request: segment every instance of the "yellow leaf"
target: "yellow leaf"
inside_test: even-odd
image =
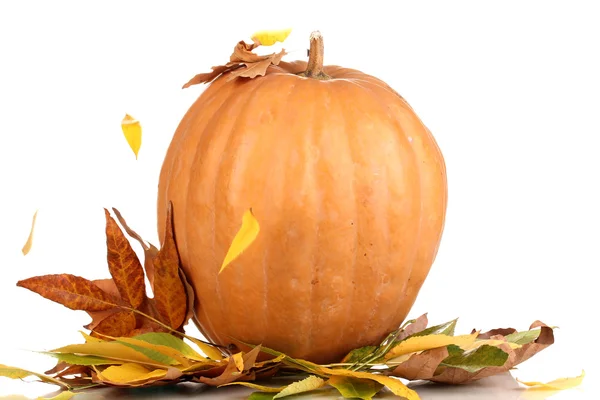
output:
[[[281,387],[273,387],[261,385],[249,382],[239,381],[235,381],[237,382],[233,382],[226,384],[220,385],[219,387],[227,386],[232,385],[240,385],[244,386],[264,392],[275,393],[279,392],[286,388],[285,386]]]
[[[140,149],[142,141],[142,129],[139,121],[132,117],[128,114],[126,114],[121,123],[122,130],[125,137],[130,147],[133,151],[137,160],[138,157],[138,153]]]
[[[276,30],[264,30],[256,32],[252,35],[252,39],[254,42],[264,46],[270,46],[276,43],[285,41],[291,32],[291,28],[286,29]]]
[[[120,337],[116,339],[120,342],[127,343],[137,346],[152,350],[167,356],[175,360],[184,367],[188,367],[190,363],[184,356],[182,353],[175,349],[164,345],[155,344],[151,343],[141,340],[133,338],[125,337]]]
[[[49,383],[64,387],[69,387],[64,383],[59,381],[52,377],[19,368],[0,364],[0,377],[6,377],[12,379],[23,379],[30,376],[35,376],[44,382]]]
[[[475,341],[479,332],[474,332],[473,334],[457,336],[451,336],[440,334],[434,334],[423,336],[418,336],[409,338],[401,342],[393,348],[387,353],[385,358],[389,359],[406,354],[417,352],[450,345],[455,345],[463,348],[472,345]]]
[[[244,365],[243,354],[240,352],[232,355],[234,361],[237,368],[239,372],[243,372],[244,370]]]
[[[233,261],[247,249],[253,242],[256,238],[260,230],[260,227],[258,222],[254,216],[251,207],[243,215],[241,227],[234,238],[221,267],[219,274]]]
[[[109,383],[127,385],[145,382],[151,380],[155,380],[163,378],[167,375],[167,370],[163,369],[158,369],[150,370],[136,363],[127,363],[116,366],[111,366],[100,372],[97,375],[100,380]]]
[[[522,384],[529,387],[537,389],[552,390],[563,390],[572,388],[580,385],[585,377],[585,371],[582,371],[581,375],[575,377],[561,378],[545,383],[533,381],[528,382],[522,381],[517,378],[516,380]]]
[[[187,337],[188,339],[198,346],[199,349],[209,358],[213,360],[221,360],[225,358],[223,355],[219,350],[212,346],[192,337]]]
[[[35,225],[38,212],[38,210],[36,210],[33,216],[30,232],[26,242],[23,247],[22,250],[23,255],[27,255],[31,249],[33,240],[34,232]]]
[[[325,385],[326,381],[321,378],[314,375],[310,375],[310,376],[300,381],[292,383],[283,389],[276,395],[272,398],[275,399],[280,398],[301,393],[310,391],[318,389]]]
[[[417,392],[409,388],[398,379],[382,375],[366,372],[354,371],[343,369],[321,368],[322,371],[330,375],[337,376],[353,377],[357,378],[373,380],[385,386],[396,395],[403,397],[407,400],[421,400],[417,393]]]
[[[80,355],[90,355],[102,357],[115,360],[131,362],[161,367],[165,367],[143,354],[123,344],[112,342],[105,342],[90,342],[82,344],[75,344],[62,347],[51,351],[54,353],[74,353]]]
[[[99,343],[105,341],[101,339],[91,336],[86,333],[82,331],[79,331],[80,333],[84,338],[87,344],[88,343]]]
[[[38,397],[37,400],[68,400],[75,396],[77,394],[76,393],[69,391],[63,391],[57,395],[49,398],[45,397]]]

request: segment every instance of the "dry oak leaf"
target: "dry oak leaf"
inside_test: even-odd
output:
[[[231,80],[240,77],[254,78],[257,76],[264,76],[269,66],[279,64],[283,56],[287,54],[284,48],[279,52],[266,55],[257,55],[251,51],[260,45],[257,43],[248,44],[243,41],[239,41],[236,45],[228,63],[223,65],[213,66],[211,72],[198,74],[181,87],[186,88],[196,84],[209,83],[225,73],[230,72],[228,80]]]

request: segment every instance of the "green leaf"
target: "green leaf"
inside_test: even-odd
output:
[[[520,345],[524,345],[532,342],[538,338],[541,331],[541,329],[537,328],[539,329],[534,329],[526,331],[516,332],[505,336],[505,338],[508,342],[515,343]]]
[[[508,358],[508,354],[498,347],[487,345],[483,345],[477,348],[476,350],[468,352],[464,352],[457,346],[452,345],[448,347],[449,356],[442,361],[440,365],[450,367],[460,368],[469,372],[476,372],[487,367],[499,367],[504,365]]]
[[[254,392],[250,394],[250,396],[246,399],[249,400],[272,400],[276,394],[276,393],[256,392]]]
[[[310,391],[318,389],[324,386],[326,382],[321,378],[314,375],[310,375],[310,376],[300,381],[292,383],[286,387],[280,392],[276,394],[273,398],[274,399],[280,398],[301,393]]]
[[[420,332],[415,333],[408,337],[420,336],[424,336],[432,334],[441,334],[450,336],[454,336],[455,329],[457,321],[457,319],[455,319],[442,324],[433,326],[426,329]]]
[[[183,355],[193,360],[202,361],[206,358],[199,354],[190,346],[181,339],[171,334],[167,333],[152,333],[147,333],[143,334],[133,337],[135,339],[141,340],[151,344],[167,346],[174,349],[178,351]]]
[[[358,348],[351,351],[346,355],[342,361],[344,363],[355,363],[360,361],[373,354],[373,353],[377,348],[377,346],[367,346]]]
[[[39,352],[42,354],[48,355],[53,357],[59,360],[67,363],[73,365],[89,366],[94,365],[120,364],[124,362],[118,361],[95,356],[88,356],[78,355],[70,353],[61,353],[43,352]]]
[[[115,343],[119,343],[143,354],[152,360],[157,362],[166,366],[178,364],[177,360],[174,359],[158,351],[133,344],[116,340]]]
[[[365,400],[371,400],[373,396],[377,394],[384,386],[383,384],[372,380],[359,378],[340,376],[332,376],[327,383],[337,389],[344,398],[359,398]]]

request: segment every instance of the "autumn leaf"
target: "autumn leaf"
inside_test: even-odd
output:
[[[96,311],[101,311],[110,309],[118,306],[115,299],[108,295],[92,282],[84,278],[69,274],[52,274],[50,275],[38,276],[18,281],[17,286],[28,289],[48,299],[61,304],[73,310]]]
[[[135,252],[114,219],[111,216],[108,210],[104,209],[106,218],[106,232],[107,254],[108,264],[110,273],[118,289],[122,299],[128,303],[132,308],[138,308],[143,302],[146,296],[145,292],[144,273],[140,262]]]
[[[277,393],[281,391],[286,388],[286,386],[280,387],[272,387],[258,384],[250,382],[233,382],[226,384],[218,386],[221,387],[235,385],[239,385],[254,389],[259,390],[262,392],[271,393]]]
[[[286,29],[276,30],[263,30],[255,32],[251,37],[254,43],[258,45],[270,46],[278,42],[284,42],[291,32],[292,31],[291,27]]]
[[[556,379],[546,383],[534,381],[522,381],[517,378],[516,380],[520,383],[533,389],[544,390],[564,390],[572,388],[579,386],[582,382],[585,376],[585,371],[583,371],[579,376],[575,377],[562,378]]]
[[[140,149],[142,141],[142,129],[139,121],[128,114],[126,114],[121,123],[122,130],[126,140],[135,155],[136,159],[138,158],[138,153]]]
[[[31,376],[35,376],[43,382],[55,384],[59,386],[67,388],[69,386],[64,383],[60,381],[49,376],[26,370],[19,368],[9,366],[0,364],[0,377],[5,377],[13,379],[23,379]]]
[[[123,361],[158,367],[166,367],[167,365],[159,363],[141,352],[134,349],[124,344],[111,341],[102,341],[100,342],[92,342],[81,344],[74,344],[66,346],[50,351],[54,353],[64,353],[73,354],[94,356]]]
[[[136,386],[161,379],[166,377],[167,373],[167,369],[149,369],[141,365],[134,363],[127,363],[117,366],[111,366],[102,371],[97,373],[97,381],[103,382],[115,385]]]
[[[243,41],[239,41],[236,45],[228,63],[212,67],[212,71],[207,73],[198,74],[182,86],[186,88],[196,84],[209,83],[225,73],[230,73],[227,79],[232,80],[238,77],[254,78],[257,76],[264,76],[269,66],[279,64],[283,56],[287,54],[283,48],[280,52],[266,55],[256,55],[252,50],[259,46],[258,42],[248,44]],[[270,40],[266,37],[265,40]]]
[[[35,226],[38,212],[40,210],[36,210],[34,213],[30,230],[30,232],[26,241],[26,242],[23,247],[22,250],[23,255],[27,255],[30,251],[33,243],[33,239]]]
[[[447,347],[441,347],[413,354],[405,361],[396,367],[392,371],[386,372],[386,374],[403,378],[409,380],[421,380],[428,379],[435,375],[435,373],[441,362],[449,356]]]
[[[132,311],[126,310],[118,311],[111,314],[94,325],[85,326],[89,329],[95,333],[110,336],[122,336],[127,334],[135,329],[137,321],[136,316]]]
[[[423,336],[413,336],[401,342],[388,352],[385,357],[388,360],[399,356],[420,351],[451,345],[455,345],[461,347],[467,346],[471,344],[476,340],[478,334],[477,332],[469,335],[451,336],[440,334],[434,334]]]
[[[463,352],[458,346],[448,346],[449,356],[440,363],[441,366],[448,366],[458,368],[460,368],[469,372],[475,372],[488,367],[500,367],[504,365],[508,358],[508,354],[501,349],[501,348],[488,345],[484,345],[470,352]]]
[[[314,375],[311,375],[306,378],[302,380],[292,383],[283,389],[277,394],[272,399],[276,399],[311,391],[318,389],[322,387],[326,384],[326,381],[323,379]]]
[[[322,368],[322,371],[333,376],[338,376],[372,380],[385,386],[396,395],[403,397],[408,400],[419,400],[419,396],[415,391],[409,388],[398,379],[387,376],[374,373],[359,371],[352,371],[340,368]]]
[[[37,400],[68,400],[76,396],[76,393],[75,393],[71,391],[64,391],[52,397],[38,397]]]
[[[155,332],[151,332],[133,337],[133,339],[146,342],[151,344],[169,347],[177,351],[188,359],[195,361],[203,361],[207,360],[181,339],[171,334]]]
[[[164,241],[162,246],[154,260],[154,271],[155,275],[154,286],[154,300],[162,321],[174,329],[178,329],[185,321],[188,306],[186,292],[185,288],[179,273],[180,265],[179,256],[174,238],[172,216],[173,209],[171,203],[168,205]]]
[[[260,228],[259,224],[254,215],[251,208],[244,213],[242,219],[242,223],[241,227],[235,236],[226,255],[219,272],[220,273],[232,262],[244,252],[254,241],[258,235]]]
[[[365,400],[371,400],[373,396],[377,394],[384,386],[384,385],[378,382],[368,379],[339,376],[333,376],[326,382],[330,385],[336,388],[344,398],[357,398]]]

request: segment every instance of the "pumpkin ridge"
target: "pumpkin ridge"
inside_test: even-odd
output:
[[[260,93],[260,88],[265,85],[268,81],[267,79],[261,79],[247,82],[245,83],[254,84],[253,90],[249,91],[241,91],[245,95],[236,106],[236,115],[231,127],[228,130],[228,135],[224,149],[219,158],[218,165],[215,171],[215,175],[213,193],[213,200],[212,204],[218,204],[217,199],[218,192],[216,187],[222,182],[223,164],[224,158],[231,148],[232,141],[240,130],[244,131],[243,124],[253,105],[253,101]],[[225,327],[225,331],[231,334],[232,330],[232,325],[230,315],[224,308],[224,304],[223,297],[221,293],[221,280],[218,275],[215,284],[220,308],[223,316],[222,320]],[[216,233],[216,206],[213,208],[212,231]],[[217,235],[213,233],[212,237],[213,243],[212,248],[216,255],[216,243]],[[241,281],[240,273],[236,273],[237,281]],[[219,338],[224,343],[223,339],[228,340],[230,338]],[[231,182],[232,173],[228,182]],[[236,234],[233,231],[231,238]],[[240,150],[236,148],[236,153]],[[234,95],[229,98],[235,98]],[[240,214],[244,210],[240,210]],[[231,157],[236,159],[237,157]]]

